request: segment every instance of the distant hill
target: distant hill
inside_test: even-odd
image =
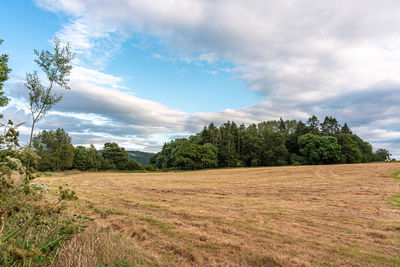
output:
[[[150,157],[154,154],[152,153],[145,152],[139,151],[127,151],[130,158],[133,159],[139,163],[143,165],[145,165],[149,164]]]

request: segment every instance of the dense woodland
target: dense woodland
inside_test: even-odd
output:
[[[233,122],[227,122],[218,127],[212,123],[199,133],[187,138],[179,138],[165,144],[160,152],[150,157],[150,163],[144,166],[131,158],[133,154],[113,142],[105,143],[103,149],[99,151],[92,145],[88,147],[79,146],[75,147],[71,144],[71,137],[62,129],[43,131],[33,137],[33,149],[41,157],[31,164],[41,171],[56,171],[69,169],[88,170],[150,170],[159,169],[186,170],[210,168],[234,167],[274,166],[316,164],[363,163],[375,161],[386,161],[390,159],[390,155],[387,150],[379,149],[374,153],[370,144],[364,141],[350,130],[346,123],[341,127],[335,118],[326,117],[321,124],[315,115],[306,122],[291,120],[268,121],[246,127],[242,123],[239,127]],[[141,156],[149,156],[150,152]]]
[[[350,163],[356,163],[378,161],[385,161],[391,159],[388,150],[378,149],[374,154],[371,145],[352,132],[346,123],[342,127],[335,118],[326,116],[322,123],[314,115],[306,122],[291,120],[268,121],[257,124],[253,124],[247,127],[243,123],[239,126],[233,122],[227,122],[218,127],[212,123],[200,132],[188,138],[179,138],[164,145],[161,152],[157,153],[150,159],[150,163],[160,169],[181,169],[185,170],[224,167],[278,166],[291,165]]]

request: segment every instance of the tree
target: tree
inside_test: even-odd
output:
[[[316,116],[314,114],[313,116],[309,118],[306,124],[308,128],[308,132],[315,135],[319,135],[320,134],[319,125],[320,127],[320,122]]]
[[[307,134],[300,136],[298,141],[300,148],[300,152],[307,160],[309,164],[330,164],[340,162],[341,158],[341,148],[337,141],[336,137],[330,136],[319,136],[311,134]]]
[[[287,165],[288,153],[288,151],[285,145],[285,141],[283,137],[278,133],[271,133],[265,141],[265,153],[263,159],[263,165],[272,166],[280,166]]]
[[[102,162],[102,158],[100,154],[97,150],[97,149],[92,145],[88,148],[81,146],[74,148],[74,157],[72,165],[72,168],[82,170],[99,170],[101,167]]]
[[[390,154],[388,150],[384,149],[378,149],[375,153],[375,161],[381,162],[384,161],[389,161],[390,159],[391,154]]]
[[[218,165],[217,157],[218,151],[218,149],[213,145],[209,143],[207,143],[199,147],[199,148],[201,156],[200,160],[202,164],[202,168],[216,168]]]
[[[89,148],[86,149],[87,153],[88,160],[87,165],[88,169],[99,170],[100,170],[102,162],[102,157],[98,150],[95,148],[93,144],[91,144]]]
[[[192,138],[188,139],[184,138],[180,138],[164,145],[162,151],[156,154],[151,158],[150,163],[155,164],[158,168],[162,169],[166,169],[170,168],[188,170],[208,168],[214,168],[218,166],[217,155],[218,149],[213,145],[209,143],[203,144],[198,144],[196,138]],[[200,138],[199,134],[195,136]]]
[[[362,153],[359,148],[357,143],[352,137],[350,134],[341,133],[336,136],[339,144],[341,147],[342,158],[341,161],[343,163],[358,163],[362,162]]]
[[[69,81],[69,77],[72,67],[70,63],[73,60],[74,56],[69,45],[62,47],[59,40],[55,39],[53,43],[54,46],[53,51],[41,51],[33,50],[37,58],[35,62],[45,74],[47,78],[47,83],[43,84],[36,70],[32,73],[27,73],[25,85],[29,92],[29,102],[27,106],[30,110],[32,118],[32,122],[29,145],[32,146],[32,142],[33,134],[36,123],[46,116],[51,109],[60,101],[62,100],[62,95],[55,93],[55,85],[65,89],[70,89],[68,85]]]
[[[342,128],[341,128],[340,132],[346,134],[352,134],[352,132],[348,126],[346,122]]]
[[[301,121],[291,120],[279,120],[262,122],[257,125],[253,124],[246,127],[243,123],[238,127],[235,123],[229,121],[217,127],[212,123],[200,132],[188,138],[179,138],[165,144],[160,152],[152,156],[150,163],[161,169],[190,169],[218,167],[286,165],[317,164],[350,163],[369,162],[373,159],[372,146],[351,132],[347,124],[341,127],[335,118],[327,116],[321,125],[317,117],[313,116],[308,120],[307,125]],[[205,149],[205,145],[213,145],[214,148]],[[213,151],[217,152],[217,160],[214,160]]]
[[[324,135],[335,135],[339,133],[341,128],[336,118],[326,116],[323,122],[323,123],[320,124],[321,128],[321,133]]]
[[[140,164],[133,160],[129,158],[129,156],[127,152],[124,148],[119,147],[117,143],[112,142],[104,143],[104,147],[102,151],[102,158],[104,159],[102,168],[105,169],[129,170],[134,170],[143,169],[143,168]]]
[[[220,126],[219,130],[220,136],[220,140],[218,143],[218,161],[220,167],[233,167],[237,166],[238,162],[238,158],[237,147],[236,143],[238,135],[239,130],[236,124],[229,121]]]
[[[261,156],[265,148],[265,145],[263,140],[255,124],[251,124],[245,131],[244,137],[242,143],[243,151],[241,155],[241,161],[244,162],[245,166],[260,166],[262,162],[261,161]]]
[[[300,136],[305,134],[308,133],[308,129],[306,125],[301,121],[298,122],[297,121],[293,131],[293,132],[290,133],[286,141],[286,146],[289,152],[290,153],[295,154],[299,154],[299,150],[298,139]]]
[[[87,153],[86,148],[82,146],[79,146],[74,148],[74,156],[72,164],[72,168],[74,169],[83,170],[87,170]]]
[[[34,148],[37,152],[41,158],[38,164],[38,168],[41,170],[52,170],[57,171],[67,169],[71,167],[73,162],[74,154],[74,149],[71,143],[71,137],[62,129],[60,128],[55,131],[52,130],[48,131],[44,130],[33,138],[33,144]]]
[[[287,165],[288,152],[285,145],[286,141],[285,139],[287,135],[286,130],[286,126],[285,122],[281,119],[280,121],[271,121],[260,123],[258,126],[258,130],[264,142],[263,149],[261,155],[261,164],[269,166],[282,165]]]
[[[126,152],[124,148],[119,147],[117,143],[112,142],[104,143],[104,147],[102,151],[102,156],[104,160],[108,161],[111,165],[113,169],[126,170],[127,168],[127,162],[129,161],[129,157],[127,152]]]
[[[0,57],[0,107],[3,107],[7,105],[8,103],[8,98],[4,95],[3,88],[4,82],[8,79],[8,75],[11,71],[11,70],[8,66],[8,55],[4,54],[3,53]],[[2,44],[3,40],[0,39],[0,45]],[[4,115],[0,114],[0,118],[4,117],[2,116]]]

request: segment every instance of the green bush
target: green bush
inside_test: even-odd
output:
[[[157,169],[153,164],[149,164],[144,167],[146,171],[157,171]]]
[[[33,162],[38,156],[28,148],[20,148],[18,141],[19,134],[11,121],[7,125],[0,124],[6,134],[0,134],[0,256],[0,266],[40,266],[47,265],[54,256],[56,249],[82,229],[79,221],[67,215],[63,201],[77,199],[74,192],[59,187],[59,199],[55,204],[43,199],[48,190],[45,186],[29,183],[33,178],[31,171],[26,162]]]
[[[83,220],[67,214],[66,207],[62,202],[66,200],[73,200],[78,199],[73,191],[66,190],[60,187],[58,201],[54,203],[44,200],[44,196],[48,190],[45,186],[31,183],[21,183],[17,185],[10,179],[3,175],[0,180],[0,218],[0,266],[17,266],[21,265],[32,266],[39,266],[48,265],[55,255],[57,248],[61,247],[63,243],[79,232],[84,229]]]

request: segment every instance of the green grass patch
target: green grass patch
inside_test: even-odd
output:
[[[400,206],[400,193],[398,193],[398,194],[389,198],[389,200],[398,206]],[[400,180],[400,170],[398,171],[397,171],[392,174],[393,178]]]
[[[88,207],[92,209],[95,213],[100,215],[101,218],[106,218],[110,215],[124,215],[126,214],[122,211],[117,210],[113,209],[102,208],[100,207],[96,207],[92,204],[89,204]]]
[[[390,200],[391,201],[397,205],[400,206],[400,193],[394,196],[389,198]]]
[[[122,261],[118,262],[118,261],[112,264],[113,265],[104,264],[100,264],[100,267],[134,267],[135,265],[127,261],[126,256]]]
[[[351,234],[362,234],[362,232],[358,230],[353,230],[349,229],[344,231],[346,232],[344,233]]]
[[[162,207],[158,205],[154,204],[144,203],[138,203],[138,205],[145,208],[154,210],[158,210],[162,209]]]
[[[44,176],[49,177],[53,176],[53,173],[51,172],[37,172],[37,177]]]
[[[205,247],[209,249],[211,249],[215,247],[215,244],[213,242],[209,242],[205,244]]]
[[[170,233],[171,227],[170,225],[155,218],[143,216],[139,216],[138,219],[142,221],[146,222],[154,226],[156,226],[163,230],[165,232]]]

